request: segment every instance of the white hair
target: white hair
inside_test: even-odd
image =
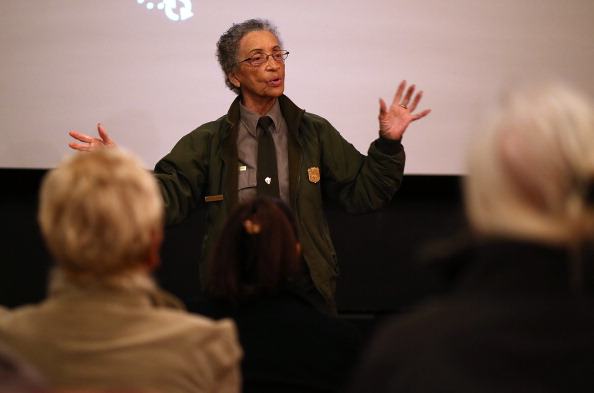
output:
[[[155,179],[140,163],[136,158],[118,149],[103,149],[93,152],[76,154],[48,173],[42,182],[38,219],[46,244],[59,266],[72,277],[109,277],[137,267],[148,258],[151,248],[152,237],[161,234],[163,223],[163,202]]]
[[[468,162],[468,174],[464,187],[467,211],[472,227],[481,235],[511,236],[564,244],[577,242],[594,237],[594,203],[592,196],[594,185],[594,108],[590,99],[565,86],[558,84],[548,84],[534,88],[515,91],[507,96],[491,126],[481,135],[470,151]]]

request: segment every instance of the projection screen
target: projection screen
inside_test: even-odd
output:
[[[218,37],[233,23],[256,17],[270,19],[279,29],[285,48],[291,52],[286,63],[286,94],[303,109],[324,116],[363,154],[377,134],[378,98],[390,100],[400,79],[413,82],[426,93],[421,108],[432,107],[432,114],[411,126],[403,138],[407,154],[406,174],[464,174],[464,152],[471,136],[481,130],[481,123],[503,89],[536,77],[562,79],[592,95],[594,91],[594,2],[590,0],[506,0],[488,1],[466,0],[368,0],[286,1],[128,0],[75,1],[69,0],[1,1],[0,6],[0,43],[2,50],[0,81],[0,117],[2,121],[2,142],[0,146],[0,168],[52,168],[69,152],[67,132],[72,129],[96,135],[95,123],[101,122],[119,144],[141,156],[148,169],[169,150],[182,135],[224,114],[235,95],[226,87],[214,53]]]

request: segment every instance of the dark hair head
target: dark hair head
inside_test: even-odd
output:
[[[295,221],[291,212],[281,201],[264,198],[258,198],[250,202],[240,205],[229,217],[219,239],[209,262],[209,282],[207,290],[214,297],[234,302],[257,296],[273,294],[284,288],[288,282],[300,272],[300,260]]]
[[[237,94],[240,94],[240,89],[236,87],[229,81],[228,74],[233,71],[237,64],[239,47],[240,40],[247,34],[253,31],[268,31],[275,35],[281,46],[280,38],[278,33],[276,27],[266,20],[260,19],[251,19],[231,26],[219,39],[217,43],[217,57],[223,71],[226,85]]]

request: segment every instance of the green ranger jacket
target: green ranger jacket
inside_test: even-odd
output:
[[[405,158],[405,153],[400,143],[379,138],[370,145],[367,157],[359,153],[325,118],[301,110],[287,96],[281,96],[278,101],[288,128],[288,149],[290,205],[296,217],[303,256],[309,268],[313,282],[329,305],[334,305],[334,297],[338,267],[334,248],[323,211],[323,196],[337,200],[348,212],[361,213],[377,209],[389,203],[402,181]],[[182,138],[167,155],[156,164],[155,173],[162,189],[168,224],[180,222],[196,207],[205,204],[207,211],[207,228],[203,246],[203,262],[201,266],[201,282],[205,284],[205,260],[223,226],[227,216],[238,202],[238,169],[237,139],[240,116],[239,96],[232,104],[227,114],[216,120],[202,125]]]

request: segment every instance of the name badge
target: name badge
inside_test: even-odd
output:
[[[207,196],[204,198],[206,203],[214,202],[223,201],[224,198],[222,194],[217,194],[219,195],[211,195]]]

